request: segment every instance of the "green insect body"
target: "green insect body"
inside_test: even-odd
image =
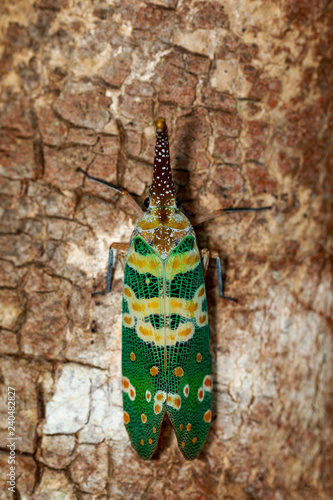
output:
[[[163,117],[156,120],[156,142],[153,178],[145,214],[127,191],[101,179],[92,176],[80,168],[77,169],[88,178],[108,186],[124,196],[141,217],[134,230],[129,245],[114,242],[110,248],[108,273],[106,290],[92,294],[110,293],[113,261],[113,248],[120,250],[128,249],[125,270],[122,311],[122,375],[124,422],[133,446],[142,458],[147,459],[152,456],[157,446],[163,418],[167,414],[174,427],[180,449],[185,458],[191,460],[198,456],[206,440],[212,415],[211,411],[212,393],[211,359],[206,295],[203,269],[194,231],[188,219],[179,210],[170,164],[167,127]],[[195,218],[195,224],[214,218],[222,213],[271,210],[270,206],[256,208],[246,207],[225,208]],[[205,270],[208,265],[209,255],[216,257],[219,297],[237,302],[235,298],[224,296],[220,258],[218,252],[209,252],[206,248],[202,251]]]
[[[202,264],[193,228],[187,218],[178,210],[175,190],[171,173],[166,122],[161,118],[156,121],[157,134],[153,181],[150,191],[148,209],[138,222],[132,235],[126,260],[123,295],[122,344],[122,374],[124,422],[133,446],[142,458],[149,459],[157,446],[163,418],[166,412],[174,427],[180,449],[186,459],[195,459],[200,452],[206,439],[211,419],[212,384],[210,344],[209,337],[207,303]]]

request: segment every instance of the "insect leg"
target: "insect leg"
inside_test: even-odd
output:
[[[118,258],[123,270],[125,270],[125,268],[127,257],[127,250],[126,252],[122,251],[120,251],[118,255]]]
[[[206,272],[208,267],[210,257],[211,258],[215,258],[216,260],[217,269],[217,273],[219,292],[219,297],[225,299],[230,300],[237,303],[237,299],[227,296],[224,295],[223,285],[222,268],[221,263],[221,259],[218,251],[210,251],[207,249],[202,249],[201,252],[203,268],[204,276]]]
[[[129,192],[122,188],[120,188],[108,182],[98,178],[92,176],[80,168],[77,168],[77,171],[81,172],[84,175],[91,180],[98,182],[107,186],[121,194],[122,194],[129,203],[140,216],[144,213],[143,212],[141,208],[130,194]]]
[[[96,292],[92,294],[93,296],[98,295],[103,295],[110,292],[111,291],[111,287],[112,271],[114,259],[114,249],[122,251],[127,251],[129,245],[126,243],[121,243],[116,242],[112,243],[109,249],[109,259],[108,263],[107,282],[106,289],[102,291]]]
[[[200,224],[208,220],[214,219],[215,218],[225,213],[236,212],[257,212],[266,210],[270,210],[272,207],[270,206],[266,206],[268,207],[260,207],[256,208],[246,207],[231,207],[217,210],[209,214],[203,215],[189,219],[191,220],[192,227]]]

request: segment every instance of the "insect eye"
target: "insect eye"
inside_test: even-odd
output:
[[[144,207],[147,208],[149,207],[149,197],[147,197],[144,201]]]
[[[176,203],[176,207],[179,209],[181,207],[182,203],[177,197]]]

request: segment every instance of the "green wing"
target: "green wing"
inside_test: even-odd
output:
[[[141,237],[134,237],[131,242],[125,268],[123,299],[122,358],[124,422],[133,446],[142,458],[147,459],[151,457],[157,445],[166,405],[166,385],[164,363],[164,339],[159,338],[164,326],[161,322],[164,315],[164,300],[160,299],[163,286],[163,264],[157,255]]]
[[[212,390],[210,345],[206,294],[202,267],[198,248],[194,236],[188,236],[181,243],[169,256],[166,266],[166,278],[169,285],[168,315],[170,319],[169,330],[176,332],[174,344],[167,347],[167,412],[175,429],[180,449],[186,459],[194,459],[200,452],[206,439],[211,419],[211,410]]]
[[[207,435],[211,418],[211,362],[209,338],[207,304],[202,267],[199,253],[194,236],[187,236],[164,262],[142,238],[135,236],[131,242],[125,270],[123,301],[123,351],[122,355],[124,419],[127,430],[134,447],[142,458],[150,458],[156,447],[165,410],[174,426],[180,449],[187,460],[195,458],[201,450]]]

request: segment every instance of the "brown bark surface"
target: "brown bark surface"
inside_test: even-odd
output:
[[[332,2],[325,0],[223,0],[209,2],[173,0],[2,0],[0,7],[1,135],[0,154],[1,226],[0,242],[1,358],[1,499],[185,499],[332,499],[332,271],[330,257],[332,166]],[[92,297],[91,292],[104,288],[109,244],[128,241],[137,219],[133,209],[118,195],[105,187],[87,181],[75,171],[79,167],[129,190],[142,204],[151,182],[154,147],[154,117],[165,116],[170,131],[171,159],[180,200],[187,215],[198,215],[229,206],[273,206],[270,212],[225,215],[197,227],[199,246],[222,251],[227,295],[239,298],[237,304],[218,299],[215,263],[210,264],[207,279],[214,378],[214,416],[207,442],[198,460],[185,462],[169,424],[164,424],[158,452],[152,461],[141,461],[132,449],[123,425],[120,378],[122,269],[117,263],[111,295]],[[8,492],[5,475],[8,471],[7,386],[16,388],[16,494]]]

